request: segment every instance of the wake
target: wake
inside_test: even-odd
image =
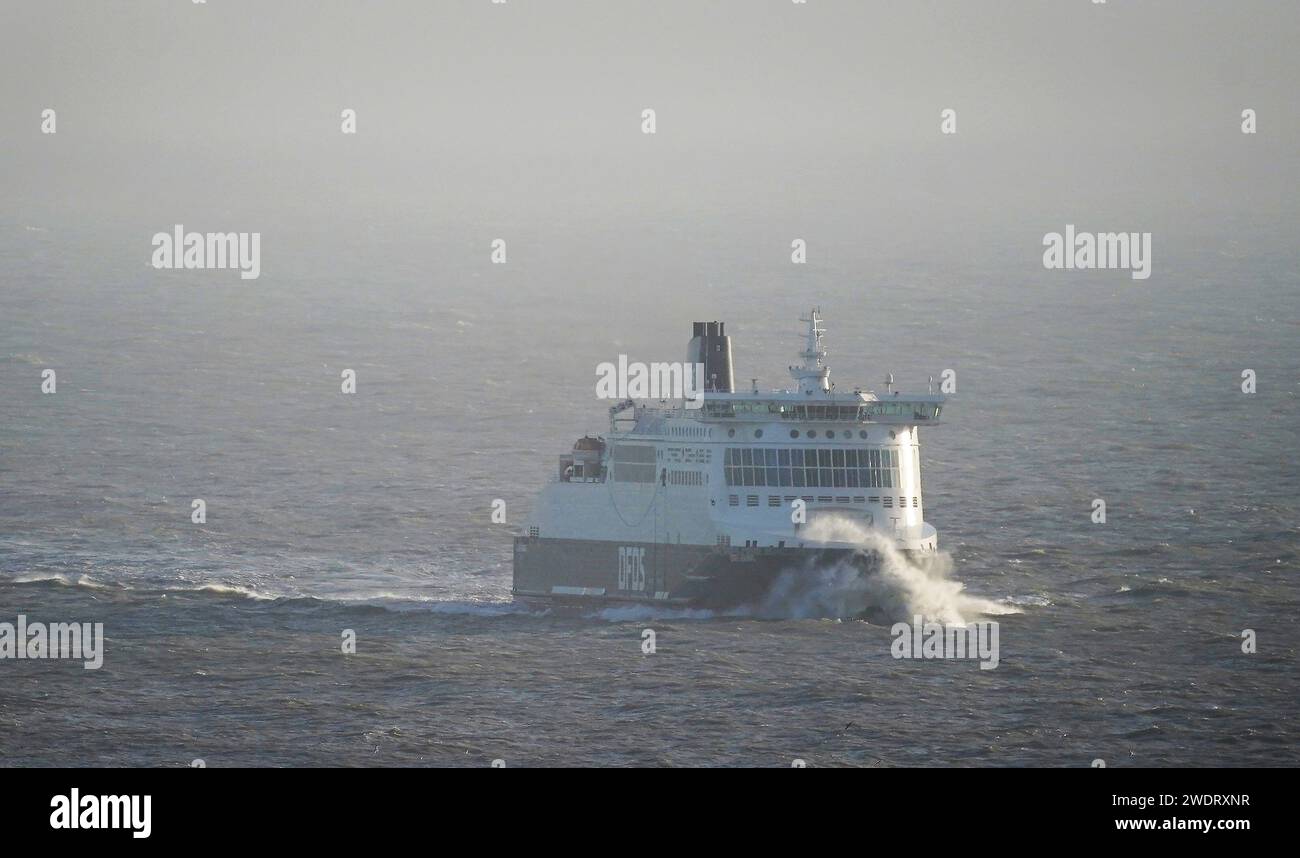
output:
[[[873,529],[844,517],[823,517],[809,524],[806,531],[811,540],[845,542],[858,546],[857,552],[878,556],[877,570],[865,575],[849,559],[829,565],[809,561],[804,567],[782,573],[753,612],[763,618],[866,618],[881,622],[910,622],[919,614],[926,622],[965,625],[984,616],[1020,613],[1013,607],[966,593],[964,584],[951,578],[953,560],[945,551],[914,561],[900,551],[892,539]]]

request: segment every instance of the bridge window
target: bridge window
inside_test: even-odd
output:
[[[812,449],[797,448],[777,449],[727,448],[725,454],[725,474],[728,486],[872,488],[893,488],[901,485],[899,474],[900,459],[898,451],[893,449]]]

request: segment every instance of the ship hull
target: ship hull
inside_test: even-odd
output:
[[[555,604],[638,603],[667,604],[714,609],[759,605],[782,573],[846,563],[869,575],[876,570],[880,558],[870,551],[848,548],[811,548],[706,546],[527,537],[514,539],[514,596],[519,601]]]

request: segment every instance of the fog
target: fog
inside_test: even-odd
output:
[[[1026,220],[1042,234],[1067,217],[1095,216],[1146,228],[1178,228],[1189,216],[1266,218],[1295,210],[1299,6],[1288,2],[886,2],[591,2],[458,0],[454,2],[12,2],[0,30],[3,211],[11,219],[125,214],[149,222],[244,220],[299,214],[400,213],[425,223],[627,222],[669,218],[727,230],[743,220],[784,232],[795,227],[828,241],[870,240],[868,230],[940,245],[978,225],[985,229]],[[1241,134],[1241,110],[1257,110],[1259,134]],[[44,108],[57,110],[57,135],[39,133]],[[940,134],[940,111],[957,111],[957,134]],[[344,108],[357,110],[357,134],[339,132]],[[655,135],[640,132],[644,108],[657,111]]]

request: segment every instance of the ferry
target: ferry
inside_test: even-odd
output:
[[[688,366],[703,364],[704,400],[623,401],[610,408],[607,432],[583,437],[562,455],[513,546],[513,595],[523,603],[643,603],[712,608],[738,607],[758,602],[783,572],[825,563],[850,562],[868,576],[878,567],[880,555],[859,541],[844,541],[844,528],[816,527],[822,517],[832,517],[878,533],[907,555],[922,558],[937,552],[937,530],[924,520],[919,429],[939,424],[946,397],[932,392],[908,395],[894,390],[890,375],[883,396],[859,388],[841,393],[831,382],[821,314],[815,309],[799,319],[806,324],[800,364],[788,367],[795,386],[781,391],[735,390],[732,343],[723,322],[695,322],[687,353]]]

